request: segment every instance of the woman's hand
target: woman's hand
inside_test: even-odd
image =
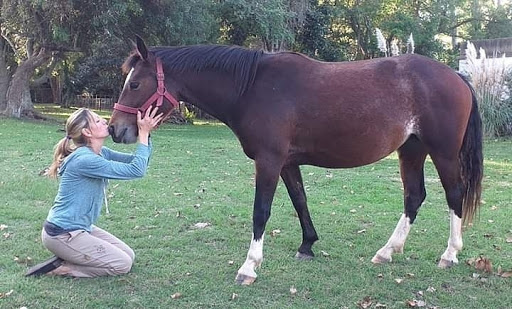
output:
[[[158,107],[153,108],[149,107],[145,112],[144,119],[140,111],[138,111],[137,116],[137,122],[139,133],[139,142],[145,145],[148,145],[149,138],[149,134],[152,130],[156,128],[162,119],[163,115],[162,113],[157,115]]]

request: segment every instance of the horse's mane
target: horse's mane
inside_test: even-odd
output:
[[[232,75],[236,85],[238,94],[242,95],[253,83],[256,75],[259,58],[265,53],[261,50],[252,50],[236,46],[210,45],[192,45],[194,46],[172,47],[154,47],[150,49],[153,54],[161,59],[165,67],[179,73],[189,72],[214,71],[221,71]],[[140,56],[134,51],[128,58],[123,65],[123,71],[128,72],[140,60]]]

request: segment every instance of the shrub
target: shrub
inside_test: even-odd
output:
[[[470,76],[479,104],[484,130],[484,134],[489,137],[494,137],[512,134],[512,111],[511,86],[512,72],[505,62],[505,57],[499,57],[487,58],[485,51],[481,47],[479,51],[480,57],[478,58],[476,49],[472,43],[468,41],[468,46],[466,50],[467,64],[466,73]]]

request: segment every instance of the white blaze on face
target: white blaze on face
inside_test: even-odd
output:
[[[126,88],[129,81],[134,70],[134,68],[131,68],[131,69],[128,74],[125,80],[124,86],[123,87],[123,91]]]

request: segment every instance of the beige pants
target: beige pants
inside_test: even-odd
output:
[[[56,236],[51,236],[47,234],[43,227],[42,234],[42,242],[45,247],[57,256],[61,258],[65,261],[63,265],[67,267],[71,270],[70,276],[87,278],[100,276],[125,274],[129,272],[132,266],[135,255],[133,250],[121,240],[99,227],[93,226],[91,233],[82,230],[78,230]]]

